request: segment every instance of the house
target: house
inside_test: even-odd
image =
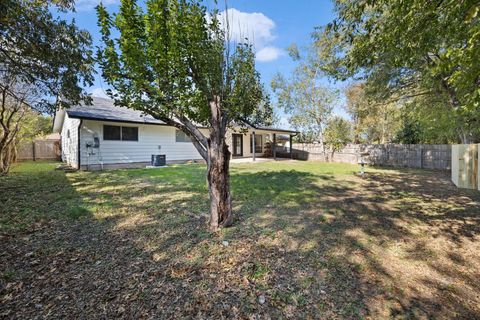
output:
[[[186,134],[181,131],[139,111],[127,108],[114,106],[113,101],[108,99],[93,97],[93,106],[81,105],[57,111],[54,121],[53,133],[60,133],[62,160],[73,167],[85,170],[91,170],[113,168],[144,167],[151,164],[152,155],[159,154],[165,155],[167,163],[180,163],[190,161],[203,160]],[[261,127],[245,130],[236,129],[227,131],[227,140],[233,158],[242,157],[264,157],[267,142],[277,145],[277,135],[289,136],[289,141],[297,132],[289,130]],[[208,133],[208,128],[198,127],[203,133]],[[279,149],[273,148],[275,153]]]

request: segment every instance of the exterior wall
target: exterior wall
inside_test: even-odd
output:
[[[79,167],[78,166],[78,127],[81,121],[79,119],[75,119],[69,118],[67,114],[65,114],[64,122],[62,127],[61,134],[61,155],[62,161],[75,168]]]
[[[69,118],[66,114],[62,131],[62,160],[76,168],[78,162],[77,137],[78,127],[81,122],[80,133],[80,155],[81,169],[89,170],[125,167],[144,167],[150,163],[152,154],[165,154],[167,163],[183,163],[187,161],[193,161],[198,162],[203,160],[199,153],[191,142],[176,142],[175,135],[176,130],[174,127],[158,125],[112,122],[93,120],[81,120]],[[109,125],[138,127],[138,141],[118,141],[104,140],[103,129],[104,124]],[[243,157],[252,157],[253,155],[250,149],[250,138],[253,131],[239,132],[229,129],[227,133],[227,144],[232,147],[232,133],[243,133]],[[262,136],[262,153],[256,153],[257,158],[263,156],[266,142],[272,141],[273,133],[268,131],[255,130],[256,134]],[[87,143],[93,144],[95,138],[99,138],[99,148],[87,147]],[[70,139],[67,138],[67,130],[70,130]],[[204,134],[208,134],[207,129],[201,129]]]
[[[89,120],[84,120],[82,124],[81,133],[81,162],[82,166],[117,164],[140,163],[150,163],[152,154],[166,154],[167,162],[177,161],[196,160],[202,159],[192,143],[188,142],[175,142],[175,128],[167,126],[128,123],[108,122]],[[138,127],[138,141],[111,141],[103,139],[103,124]],[[99,148],[86,148],[86,142],[93,142],[94,137],[98,137],[100,144]]]
[[[81,170],[95,171],[100,170],[112,170],[116,169],[145,168],[151,164],[149,160],[149,162],[139,162],[123,163],[101,164],[81,165]],[[167,161],[167,165],[170,164],[175,164],[196,163],[200,163],[205,164],[205,162],[202,158],[202,160],[177,160]]]

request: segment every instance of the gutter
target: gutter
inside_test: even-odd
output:
[[[81,162],[81,146],[80,141],[81,143],[81,137],[80,132],[81,134],[81,128],[83,121],[83,119],[80,119],[80,122],[77,129],[77,156],[78,170],[80,170]]]

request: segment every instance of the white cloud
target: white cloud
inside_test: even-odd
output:
[[[220,12],[218,17],[221,23],[225,26],[226,18],[228,17],[231,40],[237,42],[245,42],[245,39],[257,46],[261,47],[275,39],[274,31],[275,25],[274,21],[273,21],[262,13],[250,13],[242,12],[233,8],[231,8],[226,11]]]
[[[229,26],[229,32],[231,40],[240,43],[248,42],[253,44],[257,52],[256,60],[263,62],[276,60],[281,55],[282,50],[273,46],[272,42],[276,39],[275,30],[276,25],[274,21],[262,13],[255,12],[249,13],[240,11],[234,8],[230,8],[228,10],[220,12],[218,17],[221,23],[225,25],[228,18]]]
[[[272,61],[277,59],[282,55],[285,53],[280,49],[276,47],[273,47],[269,46],[264,48],[263,48],[256,53],[256,59],[261,62],[265,62]]]
[[[106,6],[119,3],[119,0],[77,0],[75,4],[75,9],[78,11],[88,11],[94,9],[98,4],[103,3],[104,6]]]
[[[91,92],[92,96],[97,97],[110,99],[110,97],[109,97],[104,89],[100,87],[98,87],[91,90],[90,89],[90,94]]]

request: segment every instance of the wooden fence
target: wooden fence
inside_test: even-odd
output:
[[[17,161],[32,160],[61,160],[60,144],[59,140],[46,140],[33,140],[35,141],[21,143],[17,151]]]
[[[323,150],[320,144],[293,144],[293,158],[303,160],[314,160],[338,162],[357,164],[362,158],[368,163],[373,165],[397,167],[422,168],[446,170],[450,170],[451,166],[451,145],[429,145],[425,144],[421,145],[379,144],[350,144],[332,155],[328,152]],[[289,158],[289,153],[286,151],[285,156]],[[284,155],[280,151],[279,156]]]

